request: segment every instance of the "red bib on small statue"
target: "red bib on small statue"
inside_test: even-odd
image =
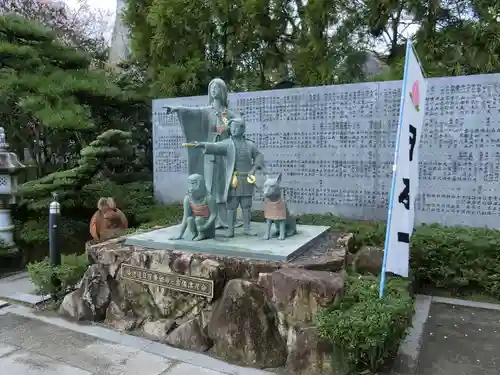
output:
[[[286,210],[285,201],[282,199],[278,199],[280,200],[274,202],[269,200],[266,200],[264,204],[264,215],[265,219],[270,220],[285,220],[286,218]]]
[[[208,218],[210,215],[210,211],[208,205],[209,204],[204,203],[196,204],[191,201],[190,200],[190,205],[192,212],[193,216],[196,217]]]

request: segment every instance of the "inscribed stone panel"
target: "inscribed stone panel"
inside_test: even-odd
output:
[[[265,156],[268,168],[274,173],[283,173],[283,185],[292,209],[298,213],[331,213],[349,218],[382,219],[386,217],[401,96],[401,81],[395,81],[229,94],[230,107],[242,112],[246,121],[248,138],[254,140]],[[500,195],[494,191],[499,182],[500,144],[500,74],[462,77],[448,77],[429,80],[426,108],[426,116],[420,154],[420,191],[417,201],[417,222],[440,222],[447,225],[500,226],[491,216],[498,216]],[[207,103],[207,97],[160,99],[153,101],[155,188],[156,198],[165,203],[181,200],[185,193],[187,164],[186,151],[182,148],[183,136],[176,116],[166,115],[163,106],[178,105],[201,106]],[[255,196],[255,206],[259,207],[262,201],[261,193]]]

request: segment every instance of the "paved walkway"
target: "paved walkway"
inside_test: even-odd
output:
[[[274,374],[265,371],[234,366],[201,354],[177,349],[141,338],[124,334],[95,325],[82,325],[69,322],[54,315],[39,312],[23,306],[7,306],[0,309],[0,374],[11,375],[216,375],[270,375]]]
[[[0,374],[13,375],[253,375],[271,375],[275,373],[231,365],[202,354],[181,350],[142,338],[128,335],[96,325],[87,325],[72,323],[54,314],[38,311],[25,306],[8,305],[1,297],[29,304],[38,304],[44,298],[34,295],[34,288],[24,272],[0,280]],[[413,323],[413,329],[400,349],[404,366],[400,369],[396,366],[391,375],[498,375],[500,366],[500,305],[496,305],[428,296],[417,296],[417,311]]]
[[[500,311],[496,310],[437,303],[432,303],[424,332],[422,348],[420,354],[417,375],[498,375],[500,371]]]
[[[31,305],[35,305],[48,299],[50,296],[40,296],[35,293],[35,287],[30,280],[27,272],[19,272],[7,277],[0,278],[0,300],[5,299],[22,302]]]

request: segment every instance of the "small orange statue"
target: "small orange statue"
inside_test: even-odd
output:
[[[100,198],[97,204],[98,210],[95,212],[90,221],[90,233],[94,240],[106,240],[121,235],[124,229],[128,229],[128,222],[124,213],[116,207],[116,204],[113,198],[107,197],[109,198]]]

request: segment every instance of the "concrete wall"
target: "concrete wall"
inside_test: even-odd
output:
[[[401,96],[401,82],[395,81],[230,94],[230,106],[242,111],[247,122],[248,137],[255,141],[265,156],[272,173],[282,172],[288,200],[296,213],[332,213],[343,217],[362,219],[386,219],[393,159]],[[448,225],[486,226],[500,228],[499,166],[500,162],[500,74],[430,79],[427,96],[426,117],[420,152],[420,191],[417,200],[417,221],[427,223],[438,222]],[[186,179],[186,151],[182,148],[183,138],[177,118],[166,114],[162,108],[165,104],[198,106],[207,104],[207,97],[159,99],[153,102],[155,182],[155,196],[164,203],[178,201],[185,195]],[[254,205],[259,206],[263,196],[257,194]]]

